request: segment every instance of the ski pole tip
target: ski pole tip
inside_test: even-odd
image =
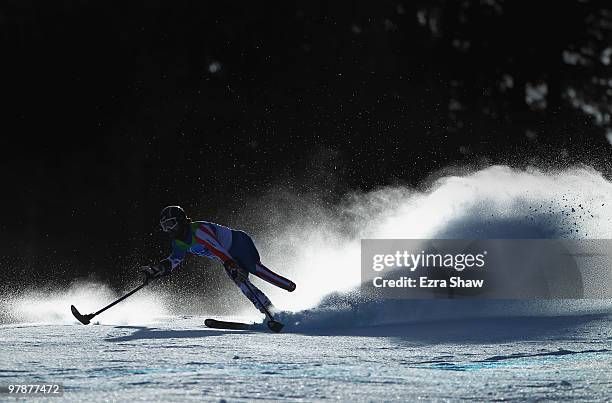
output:
[[[90,314],[88,315],[82,315],[74,305],[71,305],[71,311],[74,317],[80,322],[85,325],[90,324],[90,319],[94,316]]]

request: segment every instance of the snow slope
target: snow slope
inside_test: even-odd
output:
[[[60,382],[67,388],[63,399],[78,401],[126,400],[280,400],[412,400],[570,399],[604,400],[612,394],[612,301],[595,299],[550,301],[396,300],[365,299],[355,290],[359,283],[359,238],[612,238],[612,184],[599,173],[585,167],[551,172],[513,170],[507,167],[492,167],[475,172],[441,177],[424,189],[390,188],[348,197],[340,206],[321,206],[311,198],[295,198],[295,210],[283,210],[266,199],[265,206],[276,214],[261,211],[275,231],[255,234],[266,264],[296,280],[299,289],[291,294],[262,285],[282,311],[287,331],[282,334],[212,330],[204,327],[205,310],[198,316],[183,316],[171,301],[182,296],[162,294],[158,289],[145,290],[96,318],[92,326],[79,325],[70,315],[69,306],[74,302],[82,313],[94,311],[119,295],[100,284],[76,283],[68,290],[38,290],[2,295],[2,309],[8,319],[0,328],[0,382]],[[249,306],[239,319],[258,319]],[[235,300],[235,307],[245,307],[243,300]]]
[[[612,331],[610,316],[581,316],[575,317],[518,318],[463,320],[353,329],[342,334],[295,333],[277,334],[215,330],[203,328],[201,317],[167,317],[147,325],[43,325],[25,324],[1,326],[0,383],[19,382],[54,382],[64,384],[65,392],[62,401],[183,401],[187,400],[228,401],[274,400],[315,401],[331,399],[346,401],[404,401],[419,398],[429,400],[457,400],[528,399],[604,401],[612,395]]]

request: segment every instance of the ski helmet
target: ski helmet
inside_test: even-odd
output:
[[[167,206],[161,211],[160,218],[160,225],[163,231],[168,233],[175,232],[182,226],[187,223],[188,219],[183,209],[179,206]]]

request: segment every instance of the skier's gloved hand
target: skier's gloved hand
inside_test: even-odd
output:
[[[227,273],[234,281],[239,283],[242,282],[248,278],[248,272],[240,267],[238,265],[234,260],[228,260],[223,263]]]
[[[162,264],[156,264],[151,266],[145,266],[141,267],[141,270],[145,276],[145,281],[147,284],[150,280],[167,275],[170,273]]]

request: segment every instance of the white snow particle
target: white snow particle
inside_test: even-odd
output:
[[[508,74],[504,74],[500,83],[500,88],[503,92],[504,91],[508,89],[512,89],[514,85],[514,81],[512,76]]]
[[[220,62],[216,61],[214,61],[210,63],[208,67],[208,71],[213,74],[217,73],[221,70],[222,66]]]
[[[547,104],[546,99],[548,88],[546,83],[536,83],[538,84],[527,83],[525,87],[525,100],[527,104],[531,107],[535,109],[542,109],[546,108]]]
[[[612,48],[608,47],[602,51],[601,58],[601,62],[605,65],[609,65],[611,61],[612,52]]]

